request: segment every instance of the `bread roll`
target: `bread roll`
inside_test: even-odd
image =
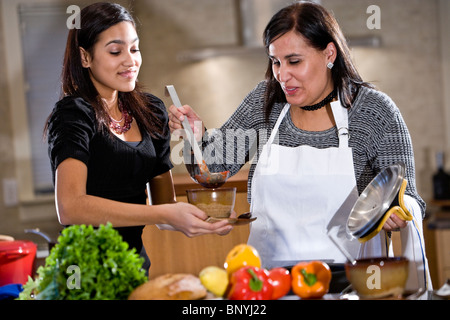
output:
[[[143,284],[134,290],[129,297],[129,300],[198,300],[206,297],[207,291],[200,281],[198,277],[188,274],[168,274],[156,278]]]

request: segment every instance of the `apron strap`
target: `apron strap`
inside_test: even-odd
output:
[[[335,120],[338,133],[339,141],[339,148],[348,148],[349,144],[349,131],[348,110],[340,104],[340,100],[331,103],[332,112]],[[278,130],[282,122],[286,115],[289,111],[291,106],[290,104],[286,104],[279,117],[273,129],[270,137],[267,143],[268,147],[273,143],[278,133]]]
[[[270,137],[267,143],[268,146],[272,145],[278,133],[278,130],[282,122],[286,115],[289,111],[291,106],[290,104],[286,104],[279,117],[273,129]]]
[[[341,105],[340,100],[333,102],[331,104],[332,111],[335,119],[339,140],[339,148],[348,148],[349,144],[349,133],[348,110]]]

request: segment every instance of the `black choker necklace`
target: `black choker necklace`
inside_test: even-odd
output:
[[[320,109],[324,107],[332,101],[337,97],[337,91],[335,90],[323,100],[320,102],[314,105],[310,106],[301,107],[302,110],[309,111],[315,111]]]

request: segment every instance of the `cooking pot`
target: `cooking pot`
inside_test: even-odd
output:
[[[29,276],[32,276],[34,262],[36,257],[37,245],[30,241],[0,241],[0,287],[11,284],[26,284]]]

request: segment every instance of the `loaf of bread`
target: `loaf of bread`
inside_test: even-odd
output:
[[[205,298],[207,294],[207,291],[200,281],[198,277],[188,274],[168,274],[156,278],[143,284],[134,290],[129,296],[129,300],[196,300]]]

